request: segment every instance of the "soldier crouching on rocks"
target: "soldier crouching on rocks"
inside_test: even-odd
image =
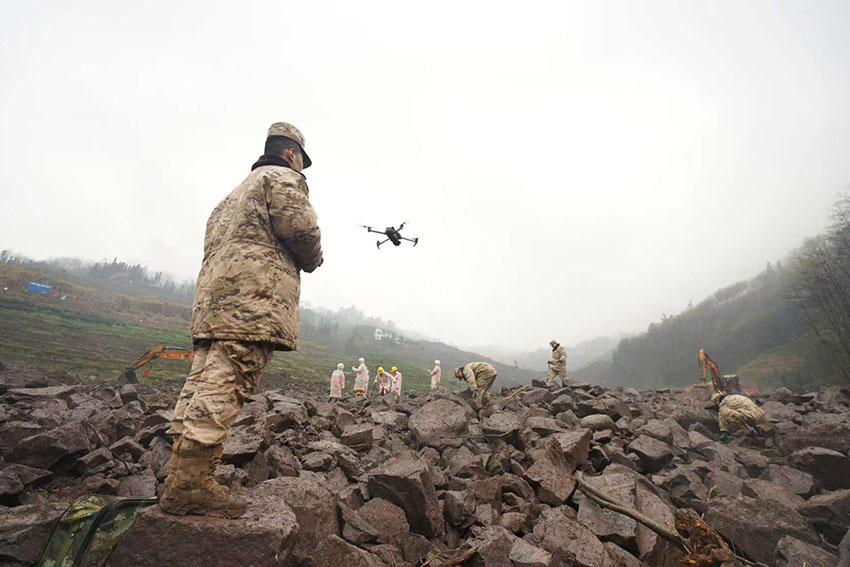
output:
[[[289,123],[274,123],[269,129],[264,152],[244,181],[217,205],[208,219],[204,247],[204,257],[196,288],[191,325],[195,355],[192,368],[177,401],[174,418],[169,433],[179,436],[174,442],[171,472],[166,479],[160,496],[160,505],[167,513],[238,517],[245,512],[248,503],[230,494],[228,489],[215,481],[214,472],[222,457],[223,442],[245,403],[258,386],[261,373],[275,350],[295,351],[299,318],[300,271],[313,272],[323,261],[317,216],[309,201],[309,192],[302,169],[311,165],[301,132]]]
[[[718,421],[722,440],[727,441],[729,434],[734,434],[750,426],[760,432],[765,421],[765,412],[749,398],[742,395],[730,395],[719,392],[715,392],[711,397],[711,401],[718,407]]]
[[[455,374],[457,379],[466,381],[470,390],[473,394],[475,400],[483,406],[490,405],[492,398],[489,391],[497,377],[497,373],[494,367],[488,363],[482,362],[473,362],[456,369]]]

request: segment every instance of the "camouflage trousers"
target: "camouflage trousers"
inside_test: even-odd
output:
[[[551,384],[554,381],[556,377],[561,379],[563,383],[566,379],[566,369],[561,369],[555,370],[551,365],[548,370],[547,379],[547,384]]]
[[[222,340],[202,340],[195,343],[195,354],[192,367],[180,394],[174,411],[175,415],[169,432],[209,446],[223,442],[231,425],[235,422],[245,402],[257,388],[262,371],[273,355],[273,345],[269,343]]]
[[[488,405],[492,401],[492,397],[490,391],[498,375],[493,375],[480,379],[476,379],[476,388],[473,393],[474,398],[482,405]]]

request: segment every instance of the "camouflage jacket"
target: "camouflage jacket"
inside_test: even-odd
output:
[[[464,378],[467,383],[470,390],[475,391],[481,388],[489,388],[495,380],[497,373],[496,369],[488,363],[482,362],[473,362],[463,366],[463,374]]]
[[[567,356],[564,347],[559,344],[553,351],[551,360],[549,362],[553,371],[557,372],[566,370],[566,364]]]
[[[204,247],[204,257],[197,284],[192,315],[192,339],[236,340],[273,343],[275,350],[295,350],[299,324],[300,271],[313,272],[323,261],[317,216],[308,199],[309,191],[304,176],[286,167],[269,165],[255,168],[243,182],[217,205],[208,219]]]

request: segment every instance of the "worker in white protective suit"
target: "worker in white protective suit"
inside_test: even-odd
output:
[[[338,399],[342,397],[342,394],[345,384],[344,364],[340,363],[337,366],[337,370],[332,373],[330,391],[330,398]]]
[[[379,390],[382,395],[390,392],[392,381],[392,377],[384,371],[383,367],[379,367],[376,375],[374,381],[375,384],[378,384]]]
[[[369,371],[365,364],[365,359],[361,357],[359,360],[359,367],[352,367],[352,370],[356,373],[354,385],[355,396],[366,396],[369,382]]]
[[[718,414],[719,428],[721,432],[721,439],[725,441],[729,434],[735,434],[750,427],[762,432],[762,426],[765,421],[765,412],[746,396],[735,394],[731,395],[716,391],[711,397],[711,401],[718,407]]]
[[[401,397],[402,379],[402,372],[398,371],[397,367],[392,367],[391,372],[392,379],[391,386],[391,392],[396,395]]]
[[[440,385],[441,379],[441,373],[440,360],[434,360],[435,368],[430,372],[431,382],[431,389],[434,390]]]

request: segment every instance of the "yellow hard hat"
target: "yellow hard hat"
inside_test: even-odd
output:
[[[384,371],[385,370],[381,367],[378,368],[378,373],[383,373]]]
[[[397,367],[393,366],[391,369],[392,372],[394,372],[398,370]]]

